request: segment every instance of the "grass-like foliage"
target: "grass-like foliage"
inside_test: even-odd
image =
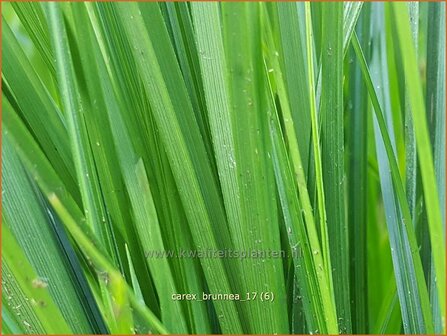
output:
[[[345,3],[168,2],[164,3],[100,2],[3,3],[2,52],[2,333],[117,334],[175,333],[180,334],[286,334],[445,333],[446,296],[445,239],[445,3]]]

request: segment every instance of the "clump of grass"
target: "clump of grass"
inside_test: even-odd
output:
[[[108,334],[159,333],[196,334],[230,334],[445,333],[445,4],[439,3],[154,3],[61,3],[16,2],[4,4],[2,27],[2,210],[2,333]]]

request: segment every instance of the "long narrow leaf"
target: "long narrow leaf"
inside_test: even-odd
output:
[[[408,93],[410,97],[411,109],[414,122],[417,126],[415,129],[416,143],[422,178],[425,202],[430,205],[427,209],[428,223],[434,263],[436,273],[438,294],[440,299],[440,304],[441,316],[445,316],[445,301],[440,298],[445,298],[445,254],[441,251],[445,251],[445,240],[442,227],[442,220],[439,200],[438,196],[435,171],[434,170],[433,158],[428,131],[424,102],[420,80],[416,77],[417,73],[413,70],[417,68],[416,56],[411,35],[408,12],[400,13],[403,9],[401,5],[394,5],[394,11],[401,15],[395,15],[397,23],[399,42],[402,48],[408,48],[407,56],[404,61],[405,75],[407,82]],[[445,322],[443,322],[443,330],[445,330]]]

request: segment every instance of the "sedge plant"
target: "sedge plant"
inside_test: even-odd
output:
[[[375,334],[445,334],[445,3],[277,2],[3,2],[2,15],[2,334]]]

